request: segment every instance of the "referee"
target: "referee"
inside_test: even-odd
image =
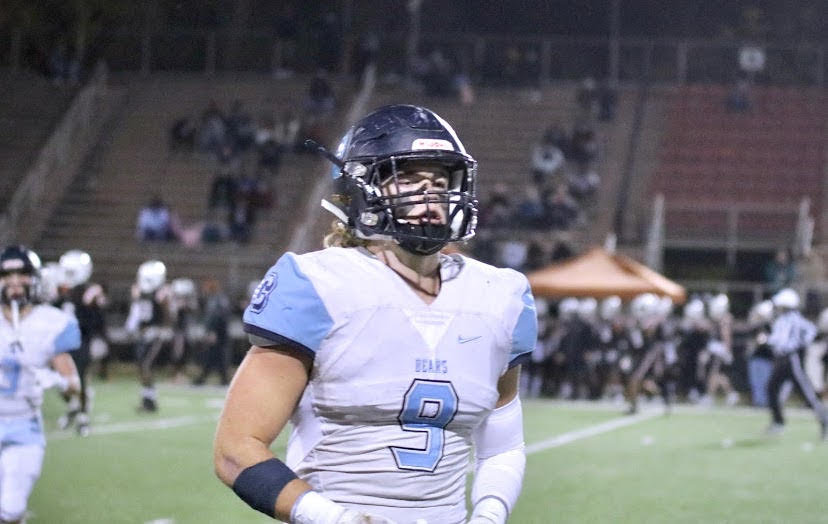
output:
[[[828,413],[816,393],[802,366],[805,349],[816,337],[816,329],[813,323],[803,317],[798,310],[800,303],[799,295],[792,289],[785,288],[772,297],[772,301],[779,314],[772,325],[771,332],[768,342],[774,353],[774,365],[768,384],[768,393],[769,403],[772,414],[772,422],[768,429],[768,434],[780,434],[785,425],[780,396],[780,391],[787,380],[792,380],[816,414],[820,427],[822,440],[828,439]]]

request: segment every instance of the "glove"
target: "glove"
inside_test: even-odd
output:
[[[347,508],[328,499],[317,492],[309,491],[304,494],[295,504],[292,511],[290,520],[292,524],[397,524],[393,521],[381,516],[367,514]]]
[[[475,505],[468,524],[504,524],[508,516],[508,512],[506,507],[500,500],[490,497],[483,498]]]
[[[37,383],[44,390],[54,387],[58,388],[60,392],[65,392],[69,387],[69,380],[51,369],[42,367],[31,368]]]

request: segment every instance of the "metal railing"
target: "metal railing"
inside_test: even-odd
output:
[[[4,213],[0,218],[0,245],[12,242],[30,242],[40,219],[46,216],[74,175],[84,155],[96,138],[94,131],[100,123],[101,103],[107,89],[107,70],[102,64],[75,97],[71,105],[40,151],[35,161],[17,187]]]

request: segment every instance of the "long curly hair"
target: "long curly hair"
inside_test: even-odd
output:
[[[369,244],[369,240],[357,237],[343,222],[336,220],[331,223],[331,228],[324,238],[323,243],[323,248],[334,247],[363,247]]]

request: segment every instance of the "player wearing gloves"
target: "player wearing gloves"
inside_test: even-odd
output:
[[[22,246],[8,246],[0,254],[0,384],[0,522],[7,523],[23,522],[25,516],[28,497],[41,472],[45,443],[40,407],[44,388],[56,387],[66,394],[76,394],[79,390],[79,381],[73,360],[67,352],[80,347],[80,331],[76,320],[71,316],[49,305],[35,303],[39,276],[40,262],[36,254]]]
[[[466,257],[439,253],[447,243],[472,238],[476,223],[476,163],[465,151],[451,127],[432,111],[416,106],[386,106],[360,120],[346,135],[334,156],[336,195],[323,206],[338,217],[324,250],[300,255],[287,253],[266,273],[243,317],[252,346],[232,381],[216,434],[214,454],[216,473],[246,503],[265,514],[294,523],[500,524],[506,521],[520,493],[525,464],[521,405],[517,394],[520,362],[528,358],[538,338],[534,301],[524,276],[511,270],[494,268]],[[269,447],[290,420],[292,426],[285,463],[273,456]],[[477,456],[470,514],[466,504],[466,473],[473,453]]]

